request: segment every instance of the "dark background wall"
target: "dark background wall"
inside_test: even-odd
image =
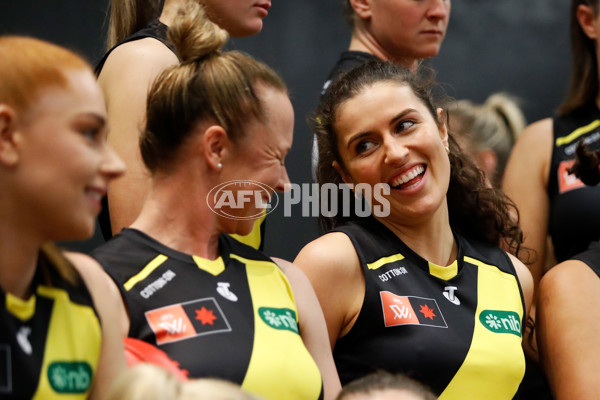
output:
[[[438,78],[450,96],[481,102],[492,92],[505,91],[520,97],[527,120],[531,122],[550,115],[560,102],[565,92],[570,66],[568,30],[569,1],[563,0],[454,0],[449,29],[441,53],[428,63],[438,71]],[[340,0],[274,0],[262,34],[255,37],[232,40],[230,47],[244,50],[275,68],[283,76],[289,87],[296,114],[295,138],[293,148],[287,159],[288,170],[292,183],[311,183],[310,166],[311,135],[305,123],[306,117],[317,101],[320,88],[329,70],[349,42],[350,33],[340,14]],[[52,41],[78,51],[92,62],[102,55],[108,0],[0,0],[0,33],[26,34]],[[316,218],[303,218],[299,208],[292,208],[292,217],[285,217],[279,206],[267,219],[266,250],[268,254],[293,259],[302,246],[317,236]],[[72,247],[86,252],[102,241],[97,236],[85,243],[68,244]]]

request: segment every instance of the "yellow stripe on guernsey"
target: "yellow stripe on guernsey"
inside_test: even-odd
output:
[[[6,296],[6,309],[13,315],[22,321],[26,321],[30,319],[35,313],[36,298],[35,294],[25,301],[13,295],[7,291]]]
[[[194,261],[199,268],[215,276],[219,275],[221,273],[225,270],[225,265],[221,256],[214,260],[211,260],[197,256],[193,256]]]
[[[565,136],[557,138],[555,141],[556,146],[559,146],[567,144],[577,139],[581,136],[595,129],[600,126],[600,120],[595,120],[587,125],[579,128],[575,130],[569,134]]]
[[[261,234],[261,226],[266,217],[266,209],[262,216],[254,222],[253,228],[251,232],[247,235],[243,235],[231,234],[230,236],[234,238],[240,242],[252,247],[256,249],[260,249],[261,239],[262,241]]]
[[[456,259],[451,265],[443,267],[429,262],[429,270],[430,274],[439,278],[446,281],[456,276],[458,272],[458,264]]]
[[[387,264],[404,259],[404,256],[399,253],[397,254],[385,257],[379,259],[374,262],[367,264],[367,267],[372,270],[375,270]]]
[[[242,387],[269,400],[284,399],[288,400],[303,399],[317,399],[321,391],[321,376],[318,368],[302,341],[299,334],[290,330],[275,329],[262,320],[259,314],[259,307],[287,308],[297,314],[297,310],[289,282],[281,270],[273,262],[251,260],[231,253],[230,257],[245,263],[254,311],[255,327],[253,349],[247,372]],[[269,382],[265,381],[265,377],[269,377]]]
[[[164,255],[160,254],[156,257],[142,269],[139,273],[135,275],[126,282],[125,281],[124,287],[127,292],[132,289],[136,284],[145,279],[157,268],[169,258]]]
[[[440,400],[461,400],[466,398],[493,400],[510,399],[515,395],[525,373],[525,361],[521,346],[521,337],[512,333],[498,332],[485,328],[479,317],[483,311],[517,311],[520,323],[523,318],[523,310],[518,283],[515,276],[503,272],[496,267],[466,256],[465,261],[478,267],[478,298],[473,337],[469,351],[462,365],[450,383],[439,397]],[[468,387],[468,393],[464,392]]]
[[[71,362],[86,363],[91,367],[91,371],[96,371],[100,352],[101,340],[101,329],[96,315],[91,307],[70,302],[68,295],[64,290],[40,286],[37,291],[37,295],[54,299],[52,315],[49,325],[45,350],[39,384],[33,399],[45,400],[54,398],[77,399],[86,399],[89,392],[81,393],[58,394],[52,387],[49,381],[49,374],[48,369],[51,363],[58,362],[64,364]],[[74,376],[69,375],[68,380],[75,380],[82,386],[91,385],[90,381],[93,377],[79,371],[73,371]],[[69,355],[70,359],[64,356]]]

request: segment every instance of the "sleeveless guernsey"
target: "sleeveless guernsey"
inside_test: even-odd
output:
[[[553,119],[554,140],[548,185],[548,193],[550,201],[549,230],[552,240],[557,261],[561,262],[587,249],[590,243],[600,239],[600,210],[598,206],[600,202],[600,186],[586,186],[576,177],[567,173],[567,169],[573,164],[577,143],[583,138],[591,150],[600,148],[600,111],[595,104],[589,104],[563,116],[558,116]]]
[[[101,344],[101,330],[99,320],[93,307],[92,299],[83,283],[73,286],[62,278],[51,264],[50,259],[41,252],[32,288],[33,293],[29,299],[25,301],[0,290],[0,399],[38,399],[42,400],[63,399],[87,399],[91,385],[97,366]]]
[[[319,370],[305,346],[298,332],[297,311],[289,283],[280,268],[263,254],[223,234],[219,239],[219,258],[213,261],[181,253],[166,247],[138,230],[124,229],[121,233],[92,253],[117,283],[125,300],[131,320],[129,335],[156,345],[165,352],[193,377],[217,377],[237,383],[247,390],[268,399],[317,399],[322,397],[322,384]]]
[[[123,44],[146,38],[154,38],[162,43],[177,56],[176,51],[172,43],[168,40],[167,35],[168,27],[158,20],[153,20],[145,27],[123,40],[108,51],[97,64],[95,70],[96,76],[99,76],[108,57],[114,49]],[[264,246],[265,221],[266,213],[255,222],[253,230],[247,235],[242,236],[238,235],[231,235],[236,239],[256,249],[262,250]],[[98,219],[102,234],[105,240],[112,238],[112,231],[108,203],[108,198],[106,195],[102,201],[102,209]]]
[[[343,384],[380,369],[395,373],[405,374],[429,386],[442,400],[471,398],[491,400],[512,399],[516,394],[525,372],[525,359],[521,345],[523,328],[524,304],[520,287],[514,268],[506,253],[498,248],[457,235],[458,259],[450,266],[442,267],[429,263],[411,250],[394,234],[374,218],[365,218],[337,228],[351,239],[360,261],[366,281],[365,295],[359,315],[350,331],[335,344],[334,358]]]

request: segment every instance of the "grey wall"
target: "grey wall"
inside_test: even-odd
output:
[[[504,90],[520,97],[529,122],[552,114],[564,94],[569,72],[569,57],[568,24],[569,2],[564,0],[454,0],[448,35],[440,53],[430,64],[438,71],[438,80],[445,83],[446,90],[452,97],[483,101],[491,92]],[[296,114],[294,146],[286,161],[291,180],[297,183],[310,182],[310,151],[311,135],[305,123],[306,116],[316,103],[321,85],[339,53],[347,47],[350,33],[339,12],[339,0],[274,0],[262,34],[255,37],[233,40],[230,47],[244,50],[272,66],[282,75],[289,86]],[[0,0],[0,33],[28,34],[47,39],[79,51],[94,62],[101,54],[107,0]],[[316,218],[301,218],[299,208],[292,218],[284,218],[280,207],[268,216],[266,250],[268,254],[293,259],[302,246],[317,235]],[[86,251],[100,242],[97,237],[86,243],[71,246]]]

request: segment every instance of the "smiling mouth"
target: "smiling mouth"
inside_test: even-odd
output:
[[[419,164],[414,167],[400,176],[393,179],[389,182],[390,186],[394,189],[407,189],[413,187],[421,181],[426,170],[426,168],[423,164]]]

